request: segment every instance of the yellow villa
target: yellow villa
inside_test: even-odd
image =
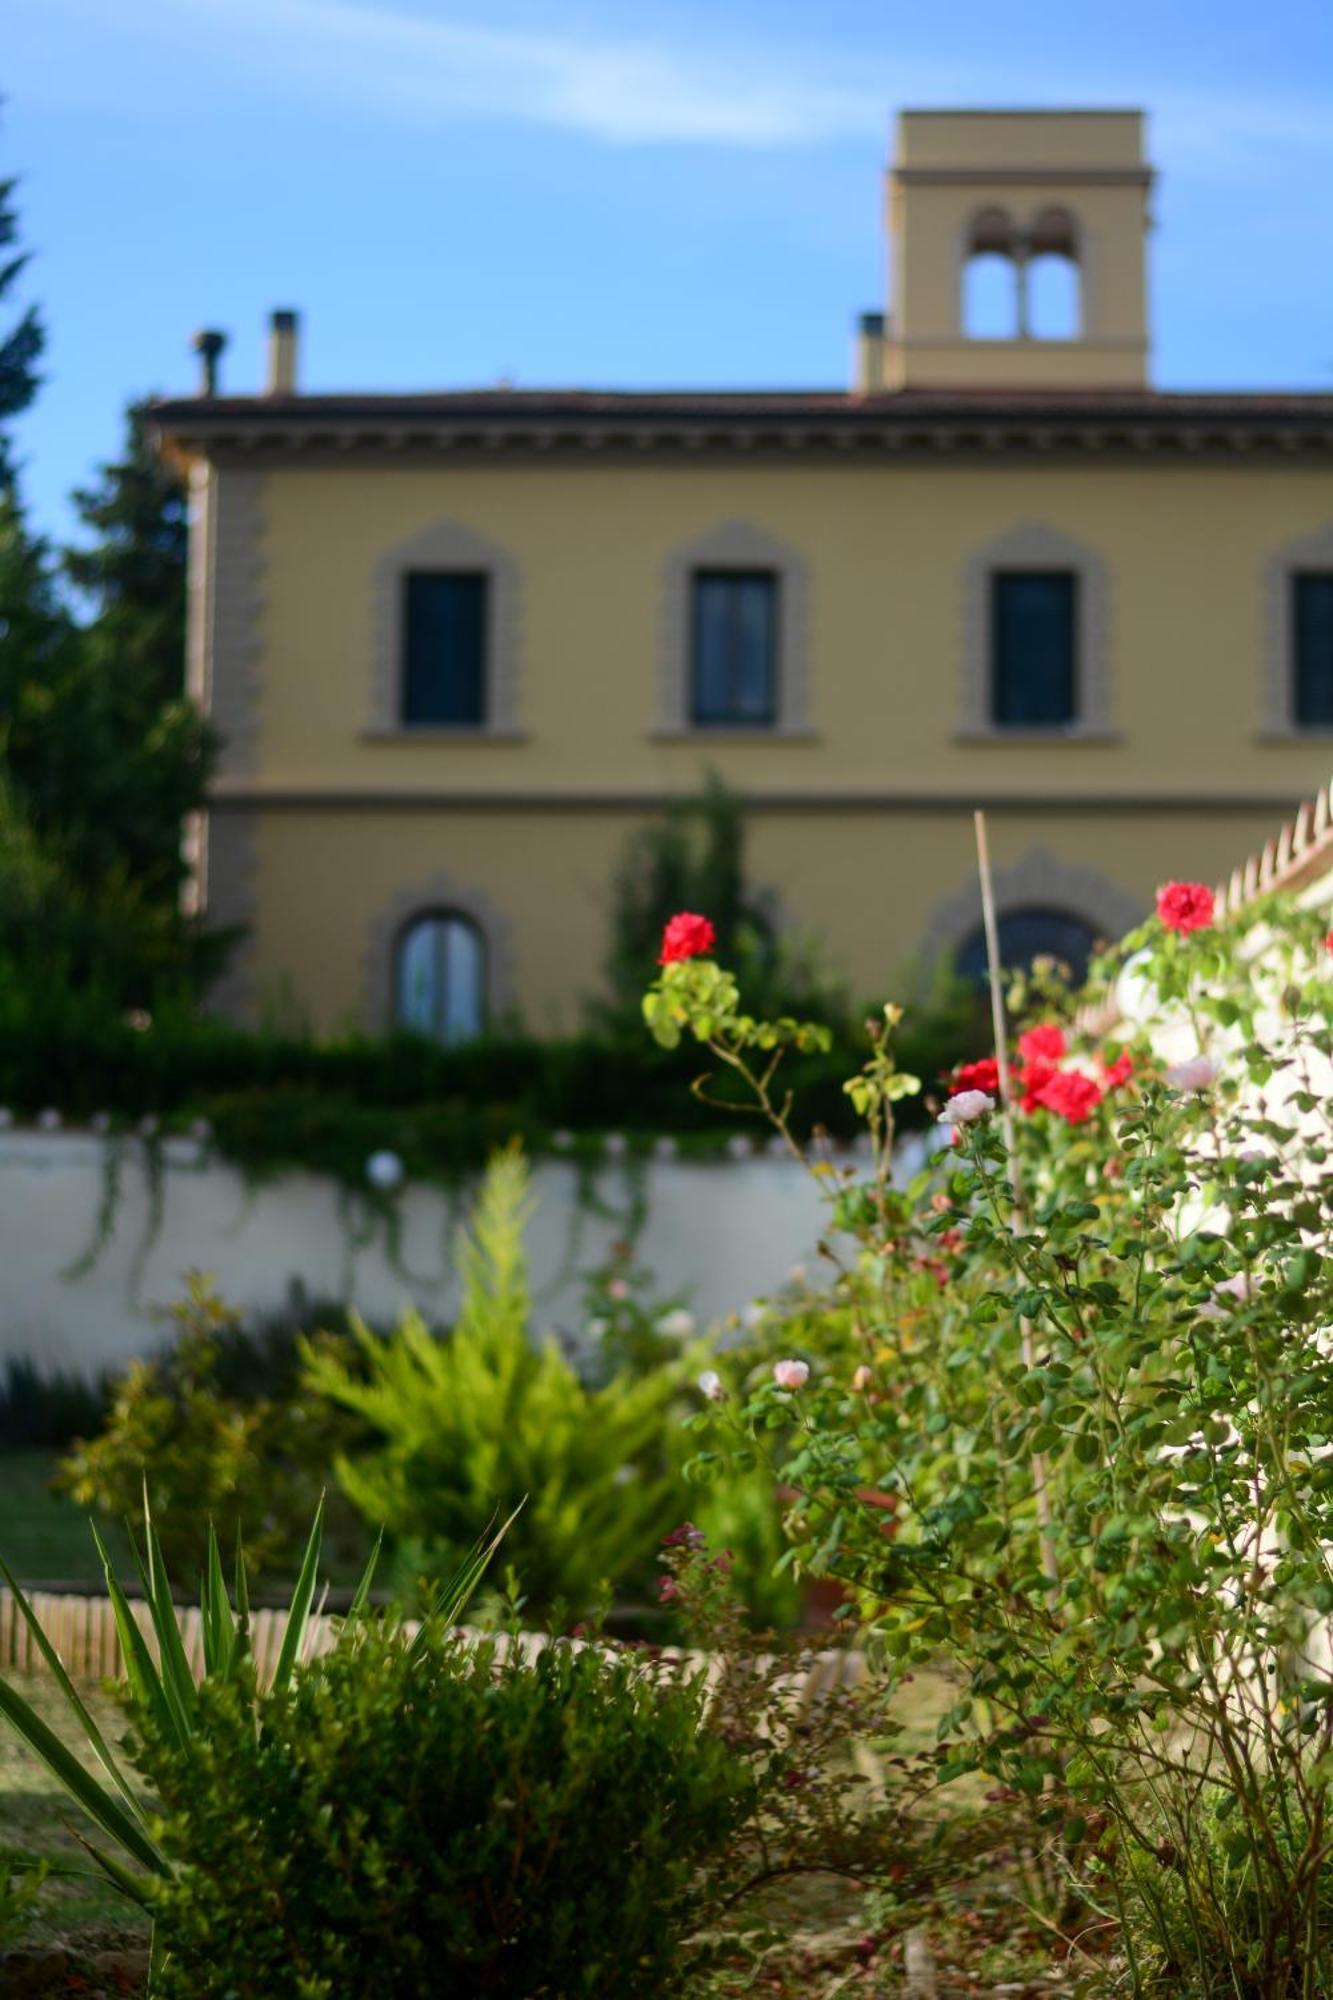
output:
[[[160,445],[188,472],[192,496],[190,682],[224,744],[205,819],[192,833],[196,898],[212,920],[247,930],[219,1003],[244,1016],[285,995],[319,1028],[407,1021],[448,1038],[515,1010],[538,1032],[573,1026],[605,958],[611,877],[626,836],[715,769],[746,803],[751,873],[862,993],[881,991],[902,969],[977,950],[971,808],[988,809],[1006,950],[1072,952],[1137,920],[1166,874],[1212,879],[1326,777],[1333,726],[1333,396],[1160,393],[1150,387],[1146,259],[1152,185],[1137,111],[903,112],[888,180],[890,310],[860,320],[852,386],[844,391],[703,393],[480,390],[414,394],[301,394],[295,314],[274,314],[264,394],[218,392],[218,335],[201,336],[202,392],[155,406]]]

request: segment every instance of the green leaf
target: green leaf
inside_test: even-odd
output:
[[[381,1553],[385,1530],[381,1527],[348,1609],[347,1623],[353,1623],[364,1613],[373,1579]]]
[[[322,1538],[324,1499],[321,1495],[296,1584],[272,1681],[272,1689],[277,1693],[288,1686],[295,1665],[304,1647],[316,1585]]]
[[[210,1519],[208,1534],[207,1565],[201,1597],[201,1613],[206,1675],[223,1680],[230,1679],[236,1662],[236,1626],[226,1588],[215,1529]]]
[[[105,1832],[152,1873],[165,1877],[170,1872],[166,1861],[141,1824],[120,1801],[97,1780],[16,1690],[0,1679],[0,1712],[66,1791]]]
[[[145,1480],[144,1511],[147,1558],[146,1582],[153,1625],[159,1644],[160,1678],[165,1697],[177,1720],[182,1742],[187,1742],[192,1732],[197,1700],[197,1690],[184,1648],[159,1541],[153,1524]]]
[[[184,1743],[147,1643],[131,1610],[97,1528],[93,1524],[92,1532],[103,1566],[107,1587],[132,1693],[164,1733],[174,1735],[183,1748]]]
[[[121,1794],[134,1810],[138,1810],[135,1796],[102,1732],[79,1694],[31,1607],[25,1594],[4,1561],[0,1557],[0,1573],[59,1687],[63,1697],[77,1719],[90,1746]]]

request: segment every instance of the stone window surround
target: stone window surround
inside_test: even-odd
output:
[[[753,523],[735,520],[717,525],[671,550],[663,565],[658,714],[653,734],[659,740],[766,742],[814,738],[808,722],[808,568],[805,558],[789,545]],[[699,569],[770,570],[777,575],[779,602],[774,723],[767,725],[695,724],[691,718],[691,579]]]
[[[483,1017],[488,1027],[515,1007],[515,985],[511,925],[485,892],[460,884],[451,876],[441,873],[398,893],[374,917],[369,928],[364,959],[364,985],[367,1029],[374,1034],[392,1029],[396,1018],[397,947],[410,923],[433,914],[454,914],[474,924],[482,939],[484,976]]]
[[[1271,553],[1266,562],[1263,581],[1262,696],[1259,735],[1263,741],[1292,742],[1329,738],[1333,731],[1328,725],[1300,724],[1295,720],[1295,637],[1292,618],[1292,579],[1299,571],[1333,569],[1333,521],[1311,533],[1292,540]]]
[[[400,742],[437,741],[460,743],[522,740],[517,721],[518,670],[520,639],[520,570],[515,557],[488,538],[454,520],[441,520],[393,545],[378,558],[373,577],[371,712],[367,740]],[[480,571],[488,578],[487,629],[485,670],[486,720],[480,725],[411,725],[402,721],[403,613],[403,579],[410,571]]]
[[[1022,522],[971,553],[964,564],[962,596],[961,675],[958,741],[993,744],[1116,741],[1111,718],[1111,652],[1110,579],[1107,564],[1095,551],[1043,522]],[[991,709],[992,642],[991,579],[997,572],[1043,569],[1071,570],[1077,578],[1077,605],[1075,719],[1069,724],[1008,726],[995,723]]]
[[[997,916],[1032,906],[1056,909],[1091,924],[1099,936],[1114,940],[1142,921],[1146,911],[1142,903],[1093,868],[1060,860],[1036,845],[1017,861],[993,871]],[[983,921],[980,886],[973,878],[961,890],[937,903],[929,915],[922,943],[923,960],[930,967],[953,955]]]

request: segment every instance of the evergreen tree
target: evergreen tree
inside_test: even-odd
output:
[[[103,467],[98,487],[76,490],[72,497],[80,519],[95,538],[89,547],[65,551],[65,574],[96,608],[93,632],[98,646],[141,688],[146,699],[162,704],[180,700],[184,687],[188,523],[185,486],[149,444],[142,404],[133,404],[127,412],[125,450],[120,459]]]
[[[97,722],[103,743],[92,778],[91,814],[80,814],[82,840],[95,867],[119,858],[148,901],[175,900],[182,880],[181,824],[202,801],[211,753],[210,732],[184,695],[187,537],[186,499],[180,480],[156,458],[147,440],[142,405],[130,406],[122,457],[102,468],[99,484],[73,495],[79,516],[95,538],[87,547],[65,551],[65,574],[93,600],[94,616],[85,629],[81,695]]]
[[[45,332],[36,306],[29,306],[7,332],[0,332],[0,488],[12,488],[15,470],[11,442],[4,427],[32,403],[40,383],[37,366],[45,344]],[[27,254],[13,249],[18,240],[18,221],[13,199],[16,183],[12,178],[0,181],[0,308],[8,309],[9,298],[29,260]]]
[[[660,821],[634,833],[627,843],[613,882],[611,934],[606,970],[610,1001],[592,1003],[591,1017],[596,1026],[642,1032],[642,989],[652,974],[666,920],[680,910],[706,915],[715,926],[718,958],[739,975],[747,1005],[762,1014],[795,1013],[832,1022],[843,1019],[846,997],[820,964],[813,940],[779,932],[772,898],[746,881],[745,824],[741,802],[713,772],[695,797],[675,802]]]

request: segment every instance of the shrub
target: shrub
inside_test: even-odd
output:
[[[186,1300],[173,1311],[180,1331],[176,1343],[154,1360],[136,1362],[116,1384],[101,1433],[78,1445],[60,1468],[59,1485],[77,1501],[121,1522],[138,1513],[146,1486],[169,1569],[197,1576],[204,1561],[211,1524],[229,1546],[241,1537],[252,1572],[292,1562],[299,1554],[309,1519],[337,1444],[348,1434],[327,1411],[312,1411],[293,1395],[281,1401],[221,1393],[218,1358],[239,1338],[236,1321],[205,1279],[195,1277]]]
[[[202,1750],[219,1711],[256,1741],[264,1726],[252,1653],[244,1550],[237,1543],[234,1599],[228,1592],[216,1536],[210,1531],[199,1596],[200,1663],[192,1667],[185,1650],[168,1573],[148,1500],[144,1500],[142,1553],[135,1551],[148,1617],[137,1618],[95,1528],[136,1722],[161,1755],[186,1760]],[[15,1610],[55,1683],[67,1716],[67,1740],[49,1726],[18,1689],[0,1676],[0,1716],[96,1828],[97,1840],[78,1835],[93,1861],[120,1894],[153,1916],[160,1891],[173,1880],[173,1861],[162,1845],[153,1804],[132,1781],[127,1755],[108,1742],[12,1572],[0,1556],[0,1576],[12,1595]],[[309,1644],[322,1541],[322,1505],[316,1511],[269,1676],[268,1703],[281,1702]],[[476,1543],[457,1572],[435,1586],[430,1613],[445,1627],[461,1619],[505,1531],[503,1526],[486,1541]],[[360,1634],[379,1548],[373,1552],[333,1638],[334,1651]],[[161,1958],[161,1939],[154,1938],[153,1967]]]
[[[686,1975],[692,1887],[699,1865],[726,1841],[748,1812],[753,1783],[743,1760],[700,1729],[705,1697],[700,1681],[668,1685],[637,1660],[555,1643],[529,1662],[487,1644],[472,1649],[435,1626],[413,1647],[396,1634],[372,1634],[301,1674],[288,1692],[259,1702],[260,1734],[232,1690],[206,1691],[207,1727],[183,1749],[148,1722],[139,1765],[163,1803],[162,1841],[175,1872],[155,1905],[166,1964],[155,1992],[164,2000],[339,2000],[373,1994],[528,2000],[540,1993],[623,2000],[678,1992]]]
[[[505,1550],[532,1605],[587,1611],[605,1587],[648,1572],[657,1538],[679,1517],[679,1486],[666,1461],[668,1417],[686,1371],[684,1359],[590,1389],[556,1344],[534,1345],[522,1236],[528,1202],[526,1166],[512,1147],[493,1160],[459,1251],[463,1295],[452,1333],[440,1340],[412,1313],[383,1341],[360,1329],[354,1355],[316,1343],[308,1347],[308,1388],[359,1421],[374,1440],[363,1453],[337,1457],[337,1478],[356,1507],[398,1544],[404,1565],[450,1559],[468,1544],[477,1519],[521,1507]]]
[[[7,1949],[19,1940],[30,1923],[42,1885],[49,1871],[47,1864],[34,1862],[27,1856],[6,1848],[0,1848],[0,1951]]]
[[[1333,1387],[1330,1197],[1333,963],[1320,914],[1269,898],[1221,924],[1175,921],[1169,904],[1099,970],[1101,1004],[1125,966],[1188,1061],[1166,1065],[1142,1042],[1131,1052],[1098,1045],[1070,998],[1025,981],[1042,1014],[1019,1039],[1007,1107],[993,1060],[964,1077],[952,1110],[956,1148],[904,1194],[887,1177],[895,1103],[917,1084],[895,1067],[892,1008],[847,1091],[873,1129],[872,1173],[825,1175],[836,1220],[858,1238],[829,1311],[788,1321],[782,1343],[734,1364],[735,1404],[720,1409],[719,1456],[765,1459],[788,1488],[792,1566],[843,1579],[890,1658],[952,1657],[965,1687],[941,1725],[947,1778],[979,1771],[1026,1806],[1052,1916],[1098,1907],[1120,1915],[1134,1991],[1271,2000],[1333,1985],[1333,1939],[1325,1890],[1333,1780],[1333,1477],[1328,1458]],[[773,1071],[806,1029],[747,1018],[730,975],[703,958],[667,967],[644,1004],[659,1037],[693,1036],[741,1075],[785,1126]],[[1189,909],[1212,910],[1211,894],[1195,886]],[[1145,1985],[1153,1958],[1165,1984]]]
[[[105,1376],[94,1379],[60,1370],[42,1372],[31,1359],[10,1357],[0,1374],[0,1449],[37,1451],[68,1448],[75,1440],[96,1430],[106,1418],[111,1385]]]

